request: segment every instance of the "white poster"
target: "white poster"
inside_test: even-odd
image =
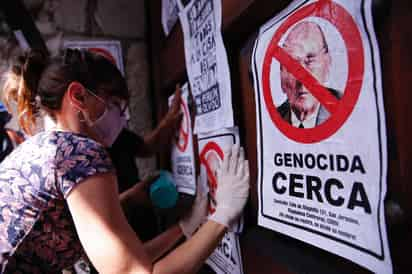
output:
[[[162,25],[165,35],[168,36],[176,23],[178,19],[178,15],[181,8],[182,8],[182,3],[181,5],[180,0],[162,0]]]
[[[238,128],[233,128],[223,129],[216,131],[198,135],[199,154],[200,166],[200,173],[201,183],[209,189],[210,200],[209,207],[209,214],[212,214],[215,210],[216,205],[214,197],[218,182],[216,179],[216,172],[225,157],[225,152],[231,150],[233,144],[239,144],[239,137]],[[229,228],[229,231],[240,233],[243,228],[243,217]]]
[[[231,232],[229,232],[224,235],[224,237],[215,250],[207,260],[206,263],[214,270],[216,274],[243,274],[243,268],[238,234]]]
[[[383,105],[379,51],[372,22],[371,0],[332,0],[309,1],[299,0],[293,2],[282,12],[262,27],[255,45],[252,60],[252,68],[254,76],[257,119],[258,167],[259,225],[269,228],[296,238],[346,258],[377,273],[392,273],[392,268],[388,245],[384,214],[384,199],[386,192],[387,158],[385,119]]]
[[[221,128],[234,126],[231,96],[231,88],[230,75],[227,57],[222,38],[221,29],[222,14],[221,13],[221,0],[193,0],[185,7],[179,15],[183,31],[184,37],[185,56],[187,72],[191,89],[196,105],[196,115],[194,132],[199,133],[217,130]]]
[[[183,115],[181,125],[172,146],[171,159],[172,168],[174,179],[176,183],[178,191],[184,193],[191,195],[194,195],[196,191],[196,177],[193,147],[192,128],[192,124],[190,112],[188,104],[188,98],[189,94],[188,83],[182,86],[181,102],[180,107]],[[174,95],[169,98],[169,107],[172,102]]]
[[[122,75],[124,75],[124,68],[122,52],[120,41],[98,41],[64,41],[63,48],[71,48],[86,49],[93,52],[99,53],[108,58],[111,62],[116,64],[119,70],[121,71]]]

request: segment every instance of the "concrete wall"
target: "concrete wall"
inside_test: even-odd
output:
[[[117,40],[121,42],[123,55],[123,60],[127,82],[131,93],[129,128],[141,135],[151,130],[153,118],[150,103],[149,71],[146,23],[145,0],[23,0],[24,3],[29,10],[48,47],[52,54],[56,54],[65,40]],[[5,69],[11,56],[20,52],[16,42],[0,33],[0,68],[0,72]],[[142,175],[154,169],[156,161],[153,157],[148,159],[138,159],[137,162]]]

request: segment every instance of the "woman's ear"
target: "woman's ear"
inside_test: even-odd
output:
[[[85,102],[86,100],[86,90],[84,86],[78,82],[73,82],[71,83],[70,83],[67,89],[67,94],[71,104],[77,109],[82,110],[86,108]]]

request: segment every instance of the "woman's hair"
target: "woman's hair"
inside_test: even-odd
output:
[[[67,89],[70,84],[75,81],[81,83],[85,88],[89,89],[98,94],[102,94],[116,97],[128,100],[128,95],[127,85],[125,80],[115,65],[102,55],[78,49],[66,49],[58,57],[50,58],[38,51],[30,51],[23,56],[19,56],[8,73],[6,73],[3,89],[3,95],[5,103],[9,107],[11,102],[15,101],[17,105],[18,120],[21,127],[27,134],[32,134],[35,124],[35,119],[41,109],[48,113],[54,119],[54,112],[60,109],[62,104],[62,100]]]

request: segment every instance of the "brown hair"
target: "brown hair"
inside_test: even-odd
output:
[[[103,94],[117,97],[128,100],[129,96],[126,82],[117,67],[108,60],[102,55],[86,51],[75,49],[65,49],[58,57],[50,58],[38,51],[31,51],[22,56],[18,57],[15,63],[5,77],[5,81],[3,91],[4,101],[8,107],[13,100],[17,103],[18,120],[21,127],[27,134],[32,134],[34,127],[36,117],[41,109],[48,113],[54,119],[54,112],[60,109],[63,97],[70,83],[77,81],[87,88],[99,94]]]

